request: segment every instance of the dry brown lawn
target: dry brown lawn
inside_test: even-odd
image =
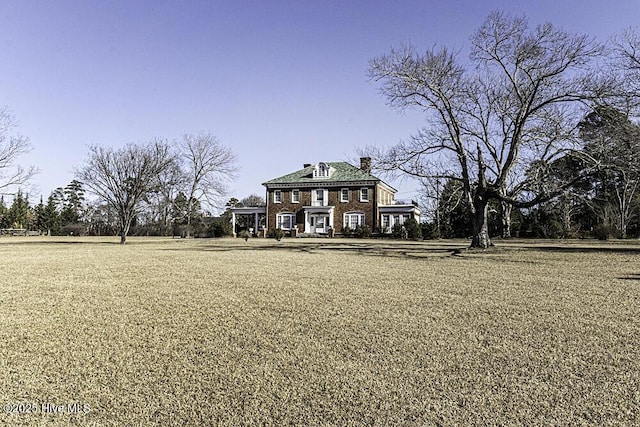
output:
[[[541,425],[640,425],[640,242],[509,242],[487,252],[465,251],[451,253],[466,242],[403,242],[341,239],[229,240],[132,239],[122,248],[115,238],[14,238],[0,238],[0,402],[3,406],[0,425],[20,426],[277,425]]]

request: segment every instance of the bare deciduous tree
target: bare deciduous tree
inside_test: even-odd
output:
[[[117,214],[120,239],[120,243],[124,245],[132,222],[136,216],[143,202],[151,192],[158,191],[158,177],[171,167],[175,161],[166,142],[160,140],[156,140],[146,144],[129,144],[122,148],[116,150],[99,146],[93,146],[89,148],[89,155],[84,165],[76,171],[76,177],[83,182],[86,187],[113,208]]]
[[[236,176],[238,169],[236,156],[231,149],[221,144],[217,138],[209,133],[200,133],[196,135],[185,135],[179,145],[179,154],[184,175],[185,194],[188,202],[186,212],[191,212],[193,203],[197,200],[203,206],[214,207],[221,206],[224,202],[224,197],[228,194],[227,183]],[[187,215],[187,233],[190,234],[190,215]]]
[[[31,178],[39,171],[34,167],[30,167],[26,169],[16,164],[17,159],[21,156],[31,151],[32,148],[27,137],[10,133],[18,126],[15,119],[7,107],[0,107],[0,194],[12,194],[11,190],[28,183]]]
[[[621,238],[626,238],[628,228],[634,217],[633,207],[640,187],[640,127],[633,124],[625,113],[613,108],[599,107],[589,114],[585,118],[580,124],[582,138],[586,141],[585,152],[597,163],[598,173],[593,177],[595,186],[600,189],[600,197],[605,197],[604,203],[615,215],[615,227],[619,230]]]
[[[626,101],[633,100],[630,104],[631,107],[637,107],[638,101],[640,101],[640,35],[634,28],[628,28],[619,35],[613,37],[611,45],[610,54],[612,58],[615,71],[621,74],[624,78],[624,83],[623,87],[625,91],[623,95]],[[624,104],[616,106],[623,111],[625,111]]]
[[[549,23],[530,29],[526,19],[493,12],[471,38],[472,46],[469,64],[463,64],[457,54],[445,49],[432,49],[421,55],[409,46],[370,61],[369,76],[381,84],[381,90],[391,106],[399,109],[418,108],[425,112],[428,125],[415,136],[388,149],[368,149],[376,158],[376,167],[381,170],[396,171],[425,179],[450,179],[459,181],[473,217],[472,247],[488,247],[491,243],[488,232],[488,201],[497,199],[506,207],[530,207],[553,196],[558,189],[542,185],[548,164],[572,151],[575,147],[576,125],[584,114],[583,103],[600,94],[593,92],[597,87],[590,65],[601,57],[602,47],[588,36],[570,34],[554,27]]]
[[[157,224],[160,228],[161,235],[166,235],[171,232],[172,218],[172,213],[174,202],[179,193],[184,186],[184,174],[178,161],[176,160],[173,165],[158,175],[158,192],[152,193],[148,200],[149,204],[149,214],[151,221]]]
[[[245,207],[265,206],[266,204],[264,197],[261,196],[256,194],[252,194],[240,200],[240,204]]]

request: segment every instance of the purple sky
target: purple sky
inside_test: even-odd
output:
[[[550,0],[324,1],[111,1],[65,0],[47,1],[3,0],[0,4],[0,105],[7,105],[20,123],[19,132],[29,137],[35,149],[20,161],[41,168],[31,197],[34,203],[41,193],[46,198],[54,188],[68,184],[73,178],[73,167],[82,164],[91,143],[117,147],[129,142],[145,142],[156,136],[176,140],[186,133],[211,132],[238,155],[241,175],[232,185],[232,195],[241,199],[253,193],[264,195],[262,182],[298,169],[305,163],[344,160],[357,157],[355,148],[370,144],[391,145],[413,133],[422,125],[418,112],[401,114],[387,107],[375,84],[367,80],[368,60],[404,43],[426,49],[436,44],[465,49],[469,37],[492,9],[526,15],[534,26],[547,20],[569,31],[588,33],[603,41],[627,27],[637,25],[640,18],[640,0]],[[399,189],[398,199],[415,198],[411,182],[390,182]]]

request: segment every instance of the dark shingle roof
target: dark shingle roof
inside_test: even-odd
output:
[[[337,182],[358,181],[371,181],[373,182],[380,181],[380,179],[346,162],[325,162],[334,170],[329,178],[313,178],[313,172],[316,165],[312,165],[289,174],[264,182],[263,185],[276,184],[289,184],[298,183],[303,184],[307,183],[312,184],[323,182],[333,183]]]

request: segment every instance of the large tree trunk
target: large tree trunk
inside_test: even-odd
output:
[[[486,198],[482,195],[476,194],[473,201],[473,234],[471,244],[471,248],[489,248],[491,245],[488,228],[488,204]]]
[[[120,244],[123,245],[126,243],[126,237],[129,231],[131,224],[131,220],[129,220],[125,219],[121,221],[120,234]]]
[[[512,238],[511,231],[511,215],[513,207],[511,204],[505,202],[501,202],[501,209],[502,231],[502,238],[507,239]]]
[[[560,199],[561,214],[562,218],[563,238],[569,238],[572,233],[572,209],[570,196],[564,194]]]
[[[620,225],[620,238],[622,239],[627,239],[628,218],[627,212],[625,210],[621,210],[619,217]]]
[[[616,195],[618,203],[620,232],[620,238],[625,239],[627,238],[627,231],[630,221],[631,214],[630,209],[631,204],[632,200],[628,193],[628,188],[626,185],[621,191],[616,188]],[[635,193],[635,187],[631,194]]]

